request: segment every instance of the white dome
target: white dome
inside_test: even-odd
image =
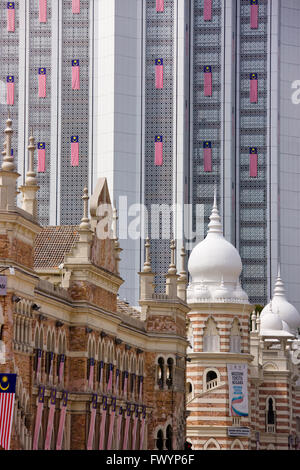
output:
[[[191,289],[200,282],[207,286],[212,298],[226,299],[229,301],[248,302],[248,297],[241,287],[237,289],[237,286],[242,269],[242,264],[240,256],[235,247],[224,238],[222,231],[222,226],[220,217],[216,203],[216,194],[215,194],[213,207],[208,227],[209,229],[206,238],[195,246],[190,255],[188,263],[188,269],[192,278],[191,285]],[[220,290],[220,281],[222,281],[222,287]]]
[[[273,305],[271,301],[264,309],[264,313],[263,315],[263,311],[260,316],[261,320],[260,325],[260,329],[263,330],[282,330],[283,328],[283,324],[278,314],[272,311]]]

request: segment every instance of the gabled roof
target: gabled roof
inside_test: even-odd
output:
[[[47,226],[42,229],[42,231],[37,235],[35,244],[34,265],[35,268],[42,268],[53,267],[57,268],[64,260],[65,254],[70,252],[71,249],[79,239],[78,226]]]

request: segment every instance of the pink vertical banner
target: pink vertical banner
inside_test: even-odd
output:
[[[43,410],[44,402],[44,397],[45,389],[44,385],[39,387],[38,398],[37,411],[36,415],[35,426],[34,432],[32,449],[34,450],[38,450],[38,443],[41,424]]]
[[[48,421],[46,434],[45,443],[45,450],[50,450],[52,433],[53,431],[53,424],[55,411],[56,397],[56,390],[52,388],[51,392],[49,410],[48,417]]]
[[[15,88],[14,81],[14,76],[10,75],[11,76],[7,76],[7,105],[14,105],[14,92]]]
[[[143,391],[143,376],[140,376],[139,379],[139,401],[142,401]]]
[[[72,136],[71,139],[71,165],[74,166],[79,166],[79,140],[78,136]]]
[[[259,11],[258,0],[250,0],[250,28],[253,29],[258,29],[258,17]]]
[[[249,176],[252,177],[257,177],[258,175],[258,157],[257,148],[255,147],[251,147],[249,150],[249,156],[250,160],[249,165]]]
[[[131,404],[127,404],[126,411],[125,427],[123,445],[123,450],[127,450],[128,442],[129,428],[130,424],[131,412]]]
[[[10,32],[15,32],[15,3],[13,2],[8,2],[7,5],[7,31]]]
[[[38,89],[39,94],[39,98],[45,98],[46,96],[46,68],[39,68],[38,75],[39,73],[39,91]]]
[[[142,421],[140,431],[140,450],[143,450],[144,441],[145,429],[146,411],[146,408],[147,407],[143,406],[142,413]]]
[[[79,61],[78,59],[74,59],[73,61],[72,59],[72,89],[75,90],[79,90],[80,88],[80,70]]]
[[[205,66],[204,69],[204,96],[212,96],[212,70],[211,66]]]
[[[72,13],[75,14],[80,14],[80,0],[72,0]]]
[[[94,380],[94,358],[90,358],[89,361],[89,372],[88,387],[92,389],[93,388]]]
[[[157,59],[155,59],[155,70],[156,78],[155,82],[156,86],[156,89],[162,89],[163,87],[163,59],[161,58]]]
[[[121,445],[120,446],[121,438],[121,430],[123,414],[123,410],[122,406],[120,406],[119,411],[117,423],[117,445],[118,449],[116,450],[122,450],[120,449]]]
[[[105,429],[106,424],[107,408],[107,397],[105,396],[103,396],[103,407],[101,419],[99,438],[99,450],[104,450]]]
[[[136,434],[137,430],[138,416],[138,405],[135,405],[134,410],[134,420],[132,434],[132,450],[137,450],[135,449],[136,445]]]
[[[124,379],[123,394],[124,397],[127,397],[127,393],[128,377],[128,371],[125,371],[124,374]]]
[[[163,136],[161,135],[156,135],[155,138],[155,165],[157,166],[161,166],[163,163]]]
[[[40,375],[41,371],[41,363],[42,353],[41,349],[38,349],[37,352],[37,359],[36,374],[36,378],[38,379]]]
[[[163,12],[164,10],[164,0],[156,0],[156,12]]]
[[[113,434],[115,417],[116,411],[116,397],[114,397],[112,398],[111,407],[111,411],[109,429],[107,445],[107,449],[105,450],[111,450]]]
[[[45,148],[45,142],[38,142],[37,146],[38,152],[38,166],[37,171],[40,172],[45,172],[45,161],[46,157]]]
[[[101,387],[103,374],[104,363],[103,361],[100,361],[99,368],[99,383]]]
[[[250,102],[253,103],[257,103],[258,101],[258,77],[257,73],[251,73],[250,76]]]
[[[112,386],[113,370],[113,364],[110,363],[109,366],[109,378],[107,386],[107,392],[111,391],[112,390]]]
[[[97,394],[93,394],[92,401],[91,417],[90,420],[89,431],[87,445],[87,450],[92,450],[93,448],[93,443],[95,427],[96,412],[97,406]]]
[[[63,379],[64,375],[64,369],[65,359],[65,355],[63,354],[60,355],[59,372],[59,383],[61,383]]]
[[[39,22],[42,23],[46,23],[47,21],[47,0],[39,0]]]
[[[62,446],[63,436],[64,431],[66,414],[67,408],[68,396],[68,392],[64,391],[63,394],[62,399],[62,403],[61,407],[59,424],[57,436],[56,449],[57,450],[61,450]]]
[[[119,384],[120,370],[118,369],[116,369],[116,378],[115,385],[114,389],[116,394],[119,394]]]
[[[204,0],[204,4],[203,17],[204,21],[211,21],[212,19],[212,0]]]
[[[204,170],[206,172],[211,172],[212,170],[212,145],[210,141],[207,141],[203,143],[203,152]]]
[[[53,378],[52,377],[53,369],[53,358],[54,354],[55,353],[51,352],[49,354],[50,365],[49,366],[49,379]]]

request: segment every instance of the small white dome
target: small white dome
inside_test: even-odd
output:
[[[278,314],[272,311],[272,302],[271,302],[264,308],[264,312],[263,316],[261,312],[260,319],[260,329],[263,330],[274,330],[279,331],[283,329],[283,324]]]

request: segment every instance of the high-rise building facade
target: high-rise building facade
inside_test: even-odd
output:
[[[300,309],[297,281],[300,274],[300,224],[298,214],[298,148],[297,125],[300,118],[300,108],[292,102],[293,85],[300,76],[298,21],[300,9],[296,0],[110,0],[80,0],[80,13],[73,13],[71,0],[47,0],[47,22],[40,22],[39,1],[15,1],[15,34],[6,30],[6,1],[1,8],[1,61],[3,65],[3,87],[7,75],[15,74],[15,105],[10,107],[18,129],[14,145],[20,171],[24,175],[26,140],[31,125],[35,127],[39,142],[46,144],[46,171],[39,174],[40,190],[40,221],[44,224],[78,223],[77,195],[88,182],[91,189],[99,176],[106,176],[119,214],[119,238],[125,254],[121,262],[121,273],[127,287],[120,290],[121,295],[137,305],[138,292],[136,272],[141,269],[143,240],[138,237],[138,229],[151,236],[153,270],[161,274],[167,271],[169,256],[169,240],[162,237],[163,220],[157,216],[161,205],[178,207],[169,216],[170,236],[188,243],[188,228],[197,231],[197,240],[205,235],[215,186],[217,186],[218,202],[224,222],[224,234],[240,251],[243,263],[242,284],[253,303],[265,304],[270,296],[279,260],[290,300]],[[38,69],[46,68],[47,88],[46,98],[38,97]],[[71,166],[71,140],[74,136],[79,138],[79,166]],[[80,89],[72,89],[72,64],[76,59],[80,66]],[[143,228],[145,217],[135,205],[143,203],[148,211],[148,227]],[[183,204],[193,205],[192,213],[183,210]],[[2,110],[6,112],[6,102],[1,99]],[[162,277],[156,277],[159,292]]]

